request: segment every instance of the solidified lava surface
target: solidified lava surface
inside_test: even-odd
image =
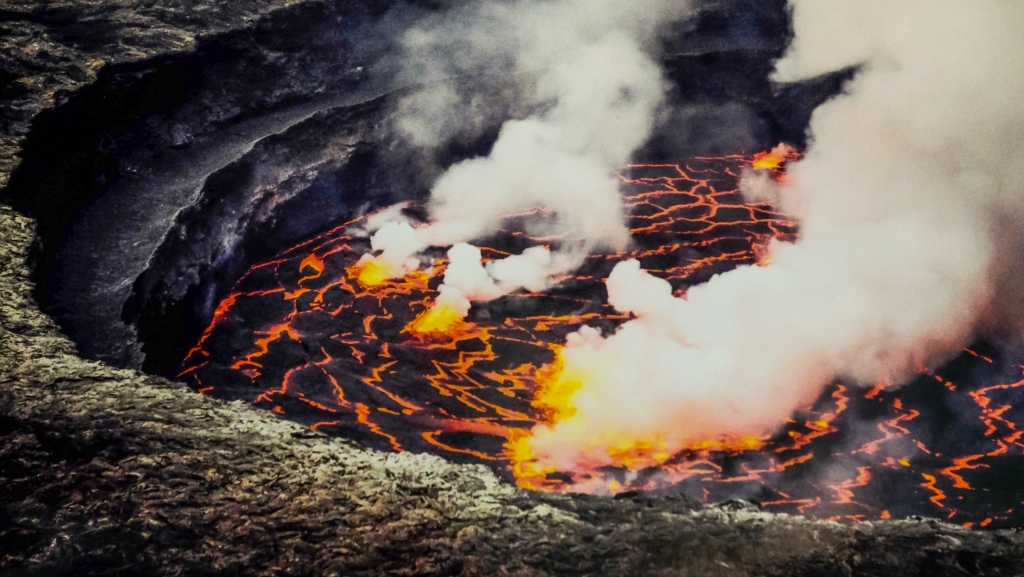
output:
[[[218,307],[215,318],[184,362],[180,377],[204,395],[254,403],[327,434],[347,437],[377,449],[435,453],[457,462],[485,463],[525,488],[567,492],[582,483],[612,493],[630,490],[682,493],[707,503],[742,497],[760,502],[767,510],[805,514],[813,518],[857,520],[927,515],[982,528],[1021,526],[1024,509],[1019,481],[1024,475],[1024,356],[982,342],[938,370],[924,370],[915,381],[897,389],[869,388],[838,382],[773,436],[746,446],[725,446],[712,440],[675,455],[658,466],[636,470],[627,462],[595,472],[559,471],[540,479],[523,475],[506,447],[510,440],[551,417],[533,403],[540,371],[551,362],[568,334],[587,324],[609,332],[628,318],[608,306],[603,282],[617,261],[637,257],[645,269],[670,281],[677,294],[737,266],[769,266],[763,249],[773,238],[785,242],[799,238],[796,224],[766,205],[747,205],[737,191],[740,172],[752,166],[751,157],[696,158],[678,165],[636,165],[621,174],[634,245],[628,252],[590,256],[579,272],[543,294],[517,294],[474,307],[467,321],[448,333],[421,335],[406,328],[433,304],[446,265],[443,250],[427,255],[424,270],[395,281],[364,287],[355,263],[371,249],[360,219],[345,223],[250,269]],[[485,258],[500,258],[532,246],[557,243],[558,237],[536,238],[525,232],[525,217],[544,217],[542,208],[530,215],[511,215],[506,229],[480,242]],[[785,178],[784,168],[771,169],[773,178]]]

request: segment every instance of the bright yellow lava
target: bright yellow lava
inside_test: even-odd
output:
[[[553,363],[544,367],[537,372],[537,382],[539,387],[533,405],[544,410],[550,423],[557,423],[573,417],[576,413],[577,409],[573,402],[574,395],[584,384],[587,376],[575,371],[567,370],[562,348],[556,350],[556,357]]]
[[[513,429],[510,433],[509,441],[505,445],[512,467],[512,471],[519,487],[530,490],[540,490],[545,488],[547,476],[558,471],[555,467],[540,465],[533,453],[532,444],[532,436],[529,430]]]
[[[680,453],[707,453],[714,452],[737,453],[762,449],[764,440],[751,436],[699,441],[682,446],[671,444],[665,440],[670,435],[656,435],[651,438],[624,438],[610,446],[604,445],[606,453],[613,464],[634,471],[662,465]],[[562,349],[558,349],[554,362],[538,371],[536,376],[538,389],[533,404],[544,411],[548,425],[554,425],[568,421],[577,415],[575,396],[590,378],[584,371],[567,366]],[[533,431],[513,429],[505,446],[518,486],[528,489],[562,489],[558,482],[553,483],[547,479],[549,474],[557,472],[556,468],[540,463],[534,451],[534,440]],[[565,471],[571,473],[586,473],[589,471]]]
[[[764,442],[761,438],[750,436],[735,438],[727,438],[719,440],[708,440],[690,445],[687,449],[691,451],[739,452],[755,450],[759,450],[763,447]]]
[[[457,311],[445,305],[436,305],[420,315],[407,326],[405,330],[419,335],[436,334],[448,334],[453,332],[457,328],[461,327],[464,322],[463,316]]]
[[[359,269],[357,279],[360,284],[368,287],[381,285],[385,283],[389,280],[391,271],[385,266],[375,261],[370,261],[363,264]]]
[[[753,163],[753,168],[758,169],[779,169],[785,158],[770,153],[758,158],[756,158]]]
[[[672,454],[663,440],[653,442],[644,440],[622,442],[608,449],[608,454],[615,463],[625,467],[629,470],[638,470],[662,464],[670,458]]]

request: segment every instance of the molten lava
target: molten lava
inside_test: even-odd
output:
[[[990,528],[1020,524],[1024,507],[1017,487],[1024,472],[1024,364],[979,348],[899,389],[879,387],[864,391],[837,382],[813,405],[796,414],[783,430],[768,438],[706,439],[673,453],[665,449],[668,436],[618,440],[592,462],[561,469],[537,464],[530,445],[536,427],[574,418],[576,392],[587,375],[564,362],[566,336],[589,324],[609,334],[629,318],[607,305],[603,282],[617,261],[637,258],[645,269],[671,282],[676,295],[738,265],[769,265],[764,248],[771,239],[795,240],[797,226],[766,205],[746,205],[736,188],[742,170],[758,166],[780,180],[793,150],[780,149],[754,157],[699,158],[682,165],[631,166],[622,176],[634,247],[628,252],[590,256],[576,274],[543,294],[519,293],[474,306],[467,316],[436,301],[446,264],[443,251],[427,252],[426,269],[397,277],[368,257],[369,239],[353,235],[354,220],[251,268],[218,307],[212,322],[183,363],[181,378],[203,394],[252,402],[327,434],[343,436],[382,450],[430,452],[461,462],[487,464],[527,489],[608,493],[629,490],[682,493],[707,503],[740,497],[757,500],[771,510],[803,513],[813,517],[855,520],[925,514]],[[486,260],[558,241],[532,237],[511,218],[509,228],[480,243]]]
[[[406,327],[405,331],[418,335],[443,334],[451,334],[464,325],[464,315],[450,306],[442,304],[437,304],[417,317]]]
[[[776,170],[781,168],[786,161],[799,157],[798,152],[793,148],[783,143],[770,151],[758,153],[753,157],[752,168],[763,170]]]
[[[378,263],[370,261],[354,268],[356,272],[355,276],[360,285],[367,287],[379,286],[383,284],[390,278],[391,274],[385,267]]]
[[[562,421],[575,416],[576,410],[572,403],[573,397],[588,375],[567,371],[565,366],[564,349],[559,347],[556,352],[556,357],[554,362],[538,370],[536,374],[537,386],[533,404],[544,411],[546,419],[552,422]]]

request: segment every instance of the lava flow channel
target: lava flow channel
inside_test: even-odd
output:
[[[855,520],[920,514],[945,517],[969,526],[1019,526],[1024,508],[1017,481],[1024,472],[1024,382],[1020,363],[994,351],[969,351],[936,373],[926,372],[899,390],[862,390],[838,382],[770,439],[709,440],[672,455],[653,447],[623,446],[612,455],[615,466],[585,471],[540,470],[520,448],[533,425],[559,418],[549,386],[565,336],[586,324],[610,331],[628,319],[606,304],[603,282],[616,262],[636,257],[647,270],[670,281],[677,293],[739,265],[766,265],[763,248],[771,239],[794,240],[797,226],[767,205],[746,205],[737,190],[740,172],[755,166],[783,180],[785,162],[761,155],[754,157],[697,158],[683,165],[637,165],[622,174],[634,248],[628,252],[590,256],[577,274],[543,294],[517,294],[475,306],[466,320],[427,317],[446,265],[442,250],[431,255],[431,267],[392,282],[356,264],[369,250],[368,238],[352,233],[359,220],[342,225],[249,270],[218,307],[214,319],[183,363],[181,378],[202,393],[229,400],[243,399],[331,435],[344,436],[377,449],[435,453],[455,461],[487,464],[527,489],[610,493],[628,490],[680,493],[708,503],[737,497],[756,500],[772,510],[802,513],[812,517]],[[531,238],[510,218],[508,228],[482,243],[484,258],[498,258],[554,240]]]

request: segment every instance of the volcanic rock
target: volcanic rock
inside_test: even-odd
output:
[[[763,512],[754,504],[733,502],[705,509],[683,498],[625,495],[621,499],[528,493],[507,485],[482,466],[454,465],[434,456],[372,452],[340,439],[331,439],[246,405],[211,400],[165,379],[79,357],[76,346],[34,302],[31,255],[40,255],[37,232],[36,222],[9,208],[0,209],[0,575],[680,575],[1019,575],[1024,573],[1024,538],[1017,531],[977,532],[927,518],[843,525]],[[371,10],[370,3],[305,1],[199,0],[154,3],[135,0],[98,0],[44,3],[10,0],[0,7],[0,184],[8,183],[36,129],[58,129],[45,115],[76,94],[95,104],[118,82],[165,59],[192,58],[214,34],[256,39],[267,22],[299,21],[343,7]],[[156,241],[123,257],[147,262],[176,221],[167,217],[155,221]],[[204,137],[185,128],[158,136],[181,144]],[[185,194],[161,209],[172,217],[196,199]],[[346,104],[348,112],[373,100],[369,91]],[[338,147],[355,146],[359,135],[339,133]],[[144,269],[127,267],[126,279],[131,286]],[[296,174],[321,161],[294,160]],[[254,158],[272,153],[257,147],[245,152]],[[247,118],[241,113],[226,124],[236,127]],[[317,111],[305,108],[298,117],[312,118]],[[45,175],[39,165],[25,177]],[[277,45],[269,52],[284,53],[289,47]]]

